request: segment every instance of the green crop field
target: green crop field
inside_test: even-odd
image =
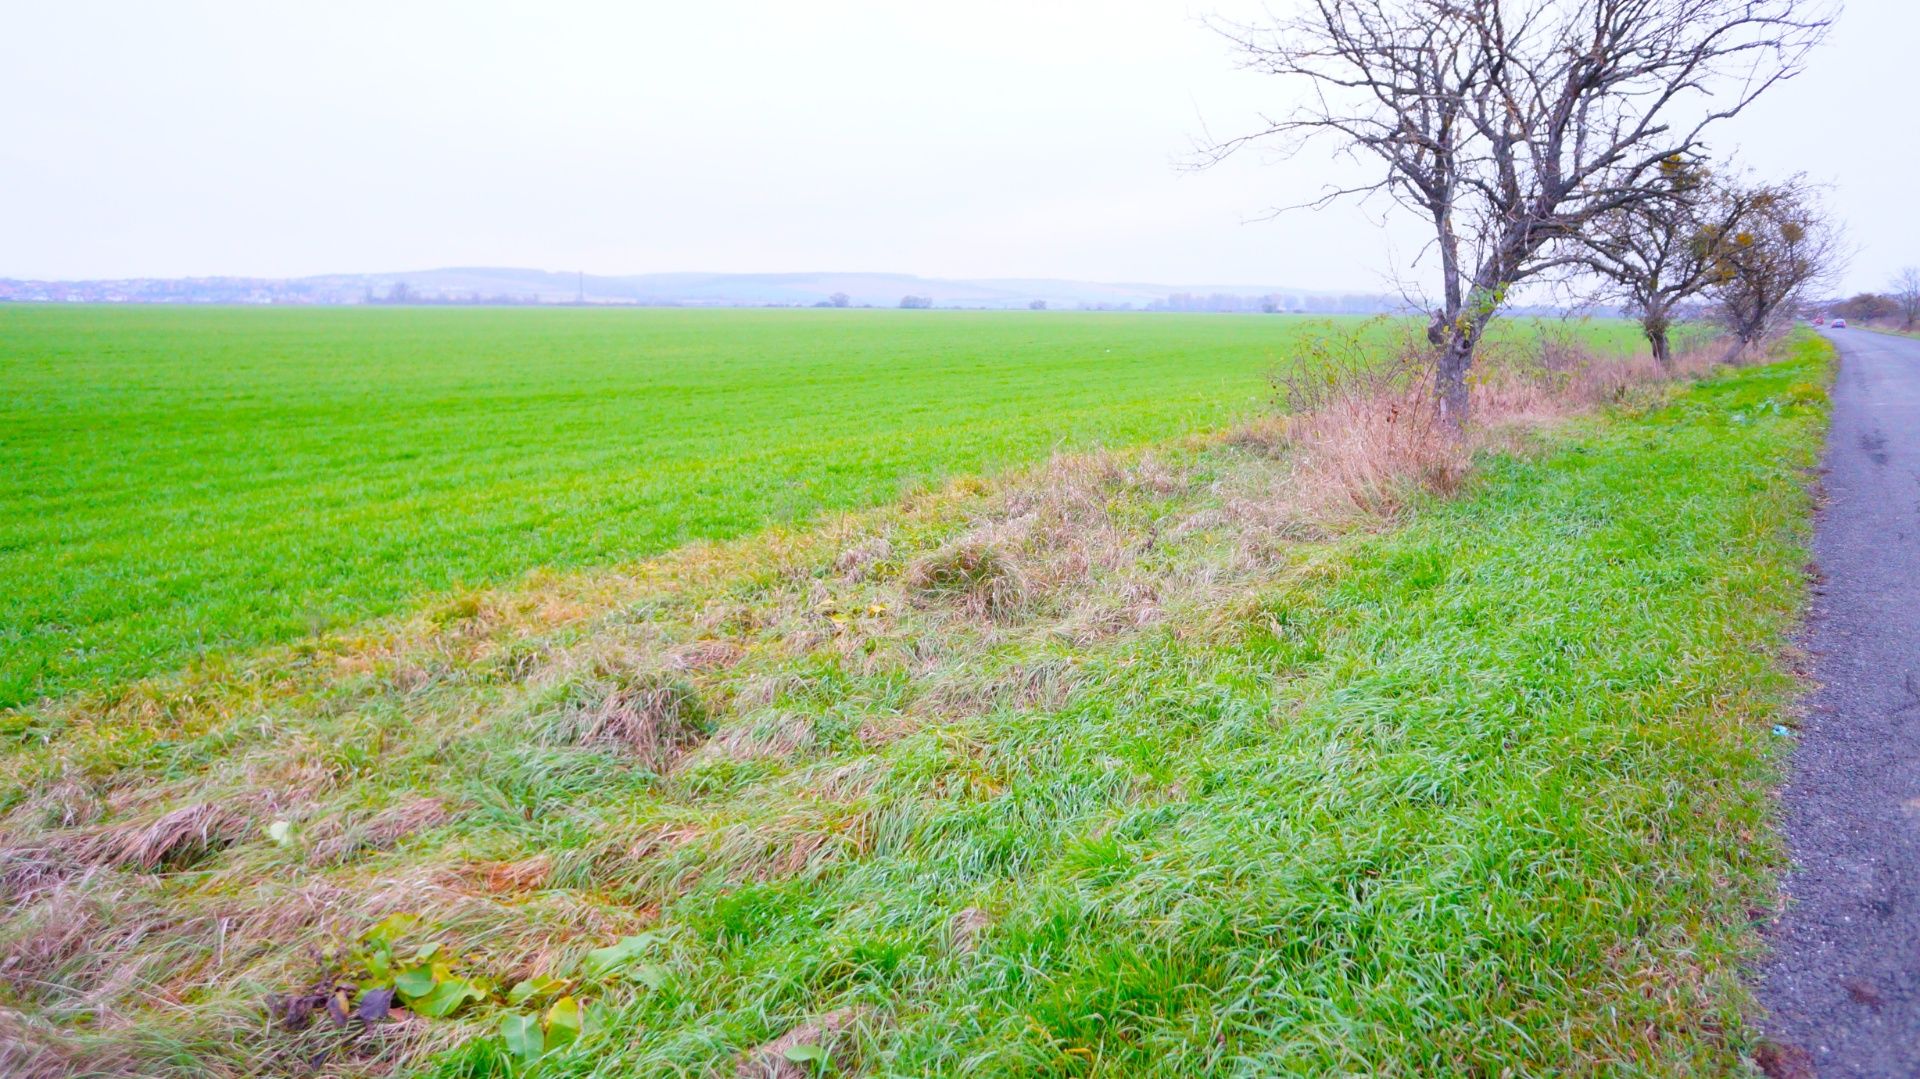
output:
[[[1133,444],[1221,424],[1257,405],[1308,319],[1014,312],[145,308],[0,306],[0,580],[0,708],[176,668],[197,656],[299,637],[317,628],[389,612],[424,595],[498,582],[534,568],[605,564],[881,500],[945,476],[995,470],[1063,448]],[[1585,331],[1618,341],[1630,337],[1618,324]]]
[[[0,580],[0,706],[171,668],[200,653],[290,638],[319,625],[381,613],[420,594],[500,580],[534,567],[604,563],[889,497],[910,484],[997,467],[1091,441],[1130,443],[1218,423],[1259,400],[1264,369],[1283,355],[1291,324],[1277,320],[855,311],[299,310],[0,307]]]

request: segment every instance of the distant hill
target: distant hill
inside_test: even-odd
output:
[[[1387,296],[1270,286],[1109,283],[1045,279],[947,279],[888,273],[658,274],[615,276],[509,268],[470,267],[386,273],[324,275],[286,279],[236,277],[54,281],[0,280],[0,300],[156,303],[290,303],[294,304],[419,303],[629,304],[667,306],[805,306],[830,303],[837,293],[854,306],[895,307],[906,297],[924,298],[936,307],[1023,308],[1042,301],[1049,307],[1151,310],[1344,312],[1365,313],[1398,310],[1403,305]]]

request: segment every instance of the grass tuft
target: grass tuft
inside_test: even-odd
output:
[[[992,536],[970,535],[915,560],[907,569],[906,582],[916,598],[930,603],[954,605],[978,617],[1005,616],[1018,608],[1028,597],[1028,585],[1019,567]]]
[[[635,757],[653,771],[665,773],[680,756],[705,739],[708,725],[707,709],[692,686],[675,679],[641,677],[621,685],[574,710],[572,722],[580,731],[579,742],[589,746],[614,746]]]

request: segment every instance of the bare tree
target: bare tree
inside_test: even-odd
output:
[[[1843,254],[1838,233],[1826,217],[1815,190],[1803,179],[1797,178],[1782,183],[1756,188],[1744,195],[1750,208],[1740,226],[1719,251],[1719,282],[1712,291],[1721,319],[1734,339],[1727,361],[1737,361],[1770,334],[1782,328],[1813,288],[1839,269]]]
[[[1899,306],[1903,322],[1903,329],[1911,330],[1920,319],[1920,267],[1905,267],[1894,277],[1891,287],[1892,297]]]
[[[1664,369],[1673,367],[1669,334],[1677,309],[1722,281],[1729,270],[1725,249],[1750,213],[1759,191],[1717,179],[1697,164],[1673,158],[1663,163],[1650,186],[1659,197],[1636,202],[1599,216],[1578,237],[1582,260],[1639,321],[1654,356]]]
[[[1271,26],[1221,26],[1249,67],[1303,85],[1305,102],[1261,130],[1208,147],[1213,160],[1253,143],[1277,140],[1290,152],[1316,138],[1332,139],[1349,155],[1381,166],[1376,180],[1330,191],[1309,206],[1381,192],[1431,222],[1440,286],[1427,334],[1438,350],[1435,391],[1450,425],[1464,425],[1468,408],[1467,377],[1484,331],[1517,284],[1578,261],[1563,246],[1595,218],[1659,196],[1648,183],[1665,160],[1696,157],[1705,131],[1795,72],[1831,22],[1828,0],[1299,0],[1298,13]]]

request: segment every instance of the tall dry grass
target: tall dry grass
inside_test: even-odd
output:
[[[1515,434],[1556,423],[1597,408],[1629,402],[1635,396],[1701,374],[1716,364],[1715,349],[1704,345],[1678,352],[1671,367],[1664,368],[1648,353],[1609,355],[1597,350],[1570,327],[1545,327],[1528,339],[1487,343],[1470,377],[1471,421],[1465,431],[1455,431],[1441,418],[1434,390],[1435,350],[1416,332],[1376,322],[1347,327],[1331,326],[1308,339],[1295,365],[1272,376],[1273,393],[1282,413],[1270,436],[1293,456],[1295,494],[1314,511],[1391,515],[1417,493],[1451,494],[1465,480],[1474,452],[1494,445],[1511,446]]]

